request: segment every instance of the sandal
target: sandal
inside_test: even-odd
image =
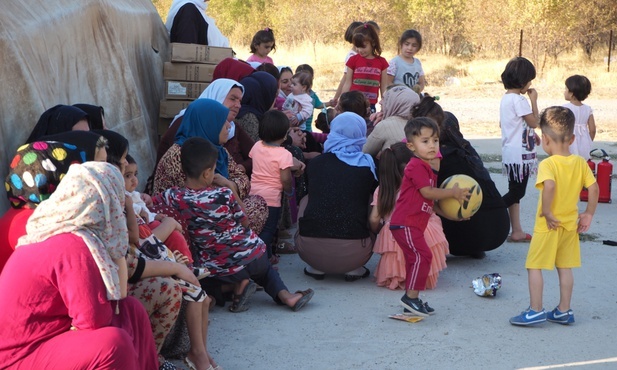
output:
[[[310,301],[314,294],[314,292],[311,288],[303,291],[297,291],[293,294],[298,294],[298,293],[302,294],[302,296],[291,309],[295,312],[301,309],[302,308]]]
[[[356,275],[346,274],[345,277],[345,281],[350,282],[356,281],[367,277],[370,275],[370,270],[367,268],[363,266],[364,272],[362,275]]]
[[[243,291],[240,295],[233,295],[232,303],[229,307],[229,311],[236,313],[247,311],[249,307],[247,303],[250,298],[256,291],[257,284],[250,280],[246,286]]]
[[[277,245],[277,246],[276,250],[278,254],[294,254],[298,253],[293,243],[286,242],[282,242]]]

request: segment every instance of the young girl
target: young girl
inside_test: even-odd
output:
[[[363,24],[362,22],[358,21],[354,21],[349,24],[346,30],[344,36],[345,41],[351,44],[351,49],[346,56],[344,61],[345,65],[349,59],[353,56],[357,54],[356,48],[353,44],[353,34],[355,29]],[[332,105],[336,105],[340,96],[341,96],[344,84],[347,71],[346,65],[343,70],[343,75],[341,79],[338,87],[334,97],[330,102]]]
[[[379,93],[384,94],[388,85],[387,74],[388,63],[381,55],[381,47],[377,30],[372,24],[364,23],[363,25],[356,28],[354,32],[353,43],[357,50],[358,54],[351,57],[346,63],[347,69],[345,77],[345,83],[343,87],[342,92],[357,90],[363,92],[368,99],[371,105],[371,110],[375,112],[375,105],[378,100]]]
[[[283,110],[289,119],[291,126],[296,127],[300,127],[301,130],[305,130],[307,120],[312,114],[314,109],[311,96],[309,95],[312,85],[312,76],[307,72],[300,72],[293,75],[291,85],[291,93],[287,95],[286,99],[283,105]]]
[[[374,248],[375,253],[382,254],[375,272],[377,286],[383,286],[393,290],[398,289],[404,289],[406,280],[405,261],[403,252],[394,239],[389,229],[391,215],[398,197],[402,179],[404,174],[404,169],[413,156],[406,143],[399,142],[384,150],[380,159],[379,175],[380,185],[375,191],[372,204],[372,210],[369,219],[372,231],[378,234]],[[432,254],[432,260],[426,286],[429,290],[435,288],[438,280],[439,272],[446,267],[446,256],[449,252],[448,243],[445,237],[440,219],[435,213],[431,213],[424,235]]]
[[[285,141],[290,126],[289,120],[283,112],[275,110],[271,110],[265,113],[259,125],[259,136],[261,140],[255,143],[249,154],[253,161],[253,171],[251,177],[251,195],[260,195],[265,199],[269,210],[268,218],[259,236],[264,242],[268,248],[268,258],[273,256],[273,242],[281,212],[281,191],[289,197],[293,195],[292,186],[292,170],[302,169],[304,165],[300,162],[295,165],[291,153],[280,145]]]
[[[461,203],[469,197],[469,188],[461,189],[456,185],[450,189],[435,188],[437,177],[428,163],[437,156],[439,148],[439,129],[434,120],[423,117],[410,120],[405,127],[405,135],[407,139],[407,146],[415,155],[405,167],[399,197],[396,202],[389,227],[395,240],[403,251],[405,258],[406,281],[405,286],[406,292],[401,299],[401,304],[413,314],[424,317],[434,312],[433,308],[424,303],[419,298],[419,291],[426,289],[426,282],[431,269],[432,254],[423,235],[434,206],[435,213],[442,214],[437,204],[433,204],[436,199],[455,198]]]
[[[564,98],[570,102],[563,106],[568,108],[574,113],[576,121],[574,131],[575,138],[569,150],[573,154],[577,154],[588,160],[590,159],[591,144],[595,138],[596,130],[592,107],[581,103],[587,98],[591,91],[591,84],[587,77],[580,75],[573,75],[566,79],[565,83],[566,87]]]
[[[288,95],[291,94],[291,85],[293,73],[291,68],[287,66],[279,67],[280,74],[279,77],[279,90],[278,95],[275,100],[275,108],[279,110],[283,110],[283,105]]]
[[[399,40],[398,49],[399,54],[392,59],[387,70],[388,80],[388,85],[395,84],[404,84],[419,94],[424,90],[425,84],[425,77],[421,62],[414,56],[422,48],[422,36],[418,31],[411,29],[403,32]]]
[[[540,140],[533,129],[538,127],[539,121],[536,90],[530,88],[531,82],[536,76],[536,69],[530,61],[522,57],[515,57],[508,62],[501,76],[504,87],[507,91],[502,98],[500,106],[500,124],[502,135],[502,158],[503,172],[509,179],[508,192],[502,197],[509,211],[512,231],[509,238],[509,242],[527,242],[531,241],[531,235],[523,231],[520,219],[520,199],[524,197],[529,176],[537,171],[536,151],[535,146]],[[525,98],[524,93],[529,96],[531,107]]]
[[[267,55],[276,49],[275,40],[273,32],[270,28],[266,28],[259,31],[254,35],[250,46],[250,50],[252,54],[246,61],[250,63],[252,62],[261,63],[261,64],[266,63],[274,64],[273,59]]]

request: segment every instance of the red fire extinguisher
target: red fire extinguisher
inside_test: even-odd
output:
[[[613,166],[610,162],[610,157],[603,149],[595,149],[590,152],[591,157],[599,158],[603,159],[597,165],[596,178],[599,188],[599,203],[611,203],[611,182]],[[587,188],[582,190],[580,196],[581,201],[587,201],[588,199]],[[593,161],[589,160],[588,163],[593,171],[596,166]]]
[[[588,190],[584,186],[580,193],[580,200],[585,202],[588,201]],[[591,160],[591,158],[586,161],[595,177],[596,175],[596,166],[595,162]]]

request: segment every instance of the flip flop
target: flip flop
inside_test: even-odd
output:
[[[354,275],[346,274],[345,277],[345,281],[350,282],[356,281],[367,277],[370,275],[370,270],[367,268],[363,266],[362,266],[364,269],[365,270],[363,274],[361,275]]]
[[[533,236],[527,233],[526,234],[525,238],[521,239],[512,239],[511,236],[508,236],[507,241],[511,243],[528,243],[531,241],[532,237]]]
[[[296,291],[294,294],[300,293],[302,296],[291,309],[295,312],[299,310],[303,307],[310,301],[314,294],[313,290],[309,288],[309,289],[302,291]]]
[[[244,289],[242,293],[238,296],[234,295],[232,303],[229,307],[229,311],[236,313],[243,312],[249,309],[249,307],[247,304],[251,296],[256,292],[257,284],[250,280]]]
[[[307,268],[304,268],[304,274],[311,277],[316,280],[324,280],[325,276],[325,274],[312,273],[307,270]]]

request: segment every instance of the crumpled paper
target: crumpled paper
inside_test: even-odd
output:
[[[502,279],[500,274],[496,273],[489,274],[485,274],[481,277],[476,278],[472,282],[473,289],[475,294],[482,297],[493,297],[497,294],[497,290],[501,289],[501,283]]]

